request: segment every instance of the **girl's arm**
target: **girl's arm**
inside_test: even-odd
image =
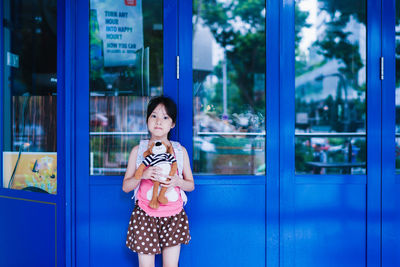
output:
[[[124,192],[128,193],[135,189],[138,185],[141,179],[144,179],[152,179],[150,180],[158,181],[159,178],[161,174],[161,170],[157,167],[152,166],[147,168],[146,169],[143,173],[141,178],[139,179],[135,179],[134,176],[136,169],[136,163],[138,150],[139,146],[135,146],[132,150],[129,157],[127,169],[124,177],[122,189]]]
[[[124,177],[122,189],[124,192],[128,193],[130,192],[136,188],[140,182],[141,181],[134,178],[134,174],[136,170],[136,163],[138,150],[139,146],[135,146],[132,150],[129,157],[127,169]]]
[[[183,179],[180,179],[181,183],[179,186],[182,190],[189,192],[194,190],[195,187],[194,182],[193,176],[190,164],[190,160],[186,149],[182,146],[183,152],[183,175]]]

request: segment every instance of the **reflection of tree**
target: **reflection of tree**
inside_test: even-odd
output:
[[[299,45],[302,39],[303,38],[301,33],[302,29],[310,26],[310,25],[306,23],[306,20],[309,15],[309,12],[307,12],[300,10],[299,6],[295,4],[295,59],[296,57],[295,64],[295,68],[296,76],[299,75],[303,74],[306,70],[307,66],[307,62],[304,58],[304,56],[300,49],[299,50]]]
[[[321,52],[325,58],[332,59],[337,59],[345,65],[338,70],[343,74],[346,79],[348,84],[355,90],[365,90],[365,88],[358,85],[357,79],[359,70],[364,66],[364,64],[359,51],[359,45],[357,41],[353,43],[348,39],[354,32],[346,32],[345,29],[352,18],[359,23],[366,25],[366,10],[365,1],[328,0],[320,1],[320,9],[328,13],[330,18],[331,19],[325,21],[324,26],[326,26],[325,34],[322,40],[318,40],[315,44],[321,48],[320,54]]]
[[[318,53],[323,55],[323,59],[315,62],[314,63],[304,56],[300,50],[300,43],[302,40],[302,30],[310,26],[306,21],[308,17],[308,13],[299,9],[299,4],[296,4],[295,14],[296,24],[295,30],[296,64],[296,77],[317,69],[321,71],[319,78],[320,82],[323,77],[334,76],[338,77],[336,95],[334,101],[330,95],[326,100],[322,99],[317,103],[322,103],[326,110],[322,110],[311,101],[311,103],[304,102],[304,90],[311,94],[317,94],[320,92],[312,91],[313,87],[323,89],[322,87],[316,87],[316,83],[317,77],[310,75],[310,79],[314,82],[308,82],[306,89],[304,85],[297,87],[296,98],[296,112],[306,112],[311,120],[316,122],[321,125],[329,125],[331,129],[337,132],[356,130],[364,127],[362,115],[365,114],[365,103],[359,99],[348,99],[348,90],[357,90],[359,97],[366,88],[365,84],[358,85],[358,74],[364,66],[363,58],[360,53],[359,39],[365,36],[357,36],[357,32],[354,27],[360,24],[365,25],[366,16],[365,18],[366,11],[365,2],[361,1],[356,1],[350,2],[342,0],[318,0],[315,8],[318,13],[318,25],[314,25],[319,33],[316,40],[313,45]],[[340,66],[332,68],[326,67],[325,70],[321,67],[331,60],[337,60]],[[329,117],[329,121],[325,121],[321,116],[322,113]],[[344,99],[342,99],[342,91],[344,91]]]
[[[251,109],[256,112],[264,114],[265,104],[265,97],[257,98],[255,94],[254,85],[254,74],[259,73],[265,74],[265,14],[265,0],[245,1],[242,0],[222,3],[216,0],[198,0],[193,2],[193,12],[195,15],[194,25],[201,18],[202,20],[212,33],[216,41],[225,51],[228,66],[227,70],[229,79],[228,85],[230,90],[238,89],[238,96],[234,100],[235,106],[230,108],[229,113],[236,112],[242,112]],[[218,65],[216,68],[217,74],[222,67]],[[196,29],[196,24],[193,28]]]

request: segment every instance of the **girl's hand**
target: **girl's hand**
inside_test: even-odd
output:
[[[180,187],[181,185],[182,178],[181,178],[177,175],[173,175],[175,176],[168,176],[168,177],[170,180],[165,181],[161,182],[161,186],[164,187],[168,188],[171,187],[176,187],[176,186]]]
[[[150,166],[144,171],[141,179],[150,179],[156,181],[160,181],[158,180],[161,175],[161,169],[158,167]]]

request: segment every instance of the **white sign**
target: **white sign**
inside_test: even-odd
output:
[[[96,10],[99,27],[100,35],[103,41],[104,61],[104,66],[123,66],[135,64],[137,57],[137,51],[143,48],[143,27],[142,4],[142,0],[90,0],[90,8]]]

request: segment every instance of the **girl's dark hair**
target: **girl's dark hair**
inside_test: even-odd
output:
[[[177,113],[177,107],[175,103],[171,98],[164,96],[158,96],[151,98],[148,104],[147,109],[146,124],[151,114],[158,105],[160,104],[164,105],[166,111],[168,115],[172,120],[174,124],[176,123]],[[168,134],[168,139],[170,139],[170,131]]]
[[[149,117],[156,107],[160,104],[164,105],[164,106],[169,117],[172,119],[173,123],[176,123],[177,111],[177,107],[175,103],[171,98],[163,96],[158,96],[150,99],[149,104],[148,102],[147,113],[146,122],[147,122]]]

